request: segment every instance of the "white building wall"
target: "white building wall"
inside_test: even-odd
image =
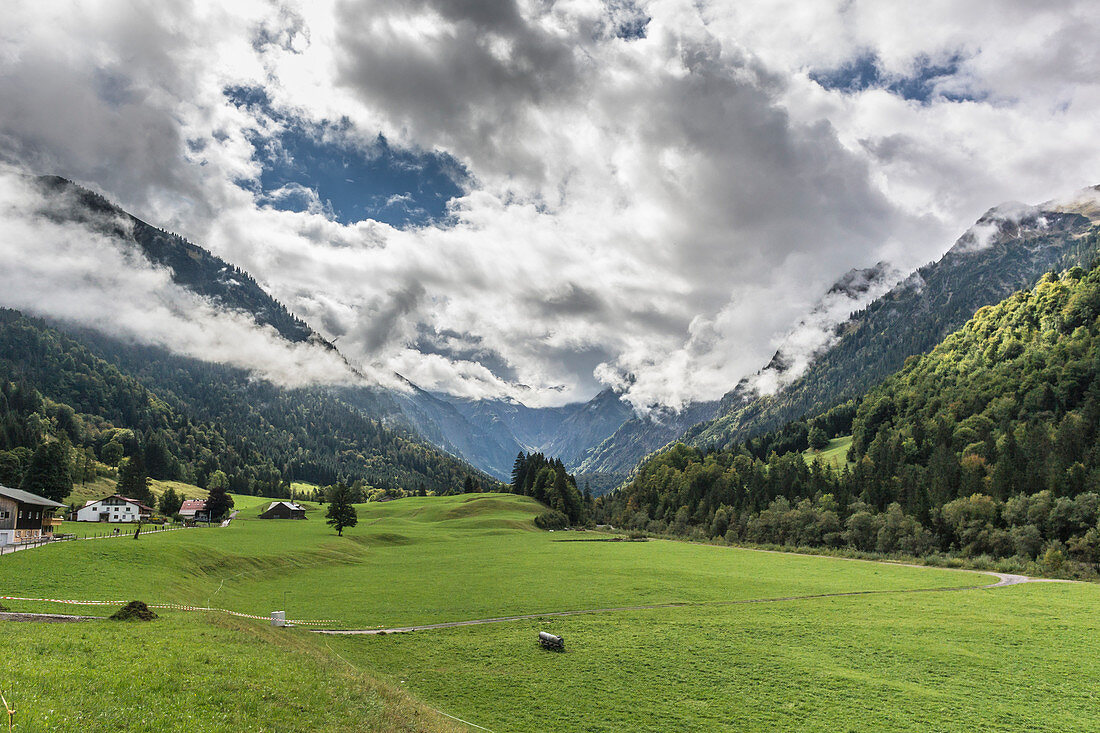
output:
[[[140,520],[140,508],[136,503],[102,500],[81,508],[77,512],[77,521],[93,522],[106,521],[112,523],[132,523]],[[108,519],[102,519],[105,514]]]

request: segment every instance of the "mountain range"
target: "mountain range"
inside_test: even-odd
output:
[[[1001,206],[989,211],[939,260],[906,275],[885,263],[849,272],[836,283],[779,346],[769,364],[732,387],[721,400],[690,403],[678,409],[656,406],[640,412],[610,389],[584,403],[535,409],[509,399],[472,400],[424,390],[406,380],[405,390],[366,385],[336,387],[323,391],[328,398],[400,433],[412,434],[497,479],[506,480],[518,453],[539,452],[560,458],[567,467],[592,480],[594,493],[602,493],[626,478],[645,456],[680,438],[699,447],[726,447],[808,414],[815,414],[858,394],[899,368],[911,356],[926,352],[983,306],[995,303],[1051,269],[1086,263],[1099,249],[1096,226],[1100,218],[1093,197],[1080,202]],[[36,179],[45,201],[43,214],[59,221],[74,222],[125,242],[154,264],[169,269],[175,282],[228,310],[246,314],[258,324],[272,327],[284,339],[336,351],[336,347],[267,293],[253,277],[201,247],[132,216],[103,197],[56,176]]]

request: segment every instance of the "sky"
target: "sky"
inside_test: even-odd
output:
[[[0,189],[0,231],[6,249],[0,303],[152,339],[139,304],[155,296],[177,320],[222,324],[207,303],[188,301],[140,263],[104,251],[93,259],[65,233],[25,221],[25,192],[8,178],[19,172],[62,175],[100,192],[137,216],[187,237],[247,272],[369,374],[400,373],[423,387],[469,397],[510,397],[536,407],[582,400],[612,386],[640,409],[719,397],[783,349],[819,349],[850,306],[825,294],[847,272],[885,262],[900,275],[939,256],[988,209],[1005,201],[1037,203],[1099,182],[1100,20],[1091,2],[759,2],[752,0],[424,0],[172,2],[66,2],[14,0],[0,29]],[[201,358],[244,364],[272,364],[271,335],[215,339],[205,327],[168,345]],[[93,288],[126,262],[141,271],[130,304],[104,323]],[[264,375],[287,383],[340,381],[342,373],[291,349]],[[64,293],[65,297],[33,298],[28,282]],[[86,288],[69,287],[82,271]]]

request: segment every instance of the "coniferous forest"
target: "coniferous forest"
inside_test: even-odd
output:
[[[1022,567],[1034,562],[1047,571],[1095,574],[1100,554],[1100,266],[1088,272],[1078,266],[1060,275],[1052,273],[997,305],[984,308],[926,356],[909,358],[903,369],[857,399],[725,450],[705,450],[678,444],[648,460],[626,487],[597,501],[596,517],[615,525],[653,532],[743,542],[923,556],[942,554],[974,559],[1007,559]],[[815,433],[831,438],[852,435],[846,463],[836,468],[805,454]]]
[[[541,453],[520,453],[514,462],[511,483],[508,489],[513,493],[531,497],[548,507],[549,511],[536,518],[536,525],[544,529],[561,529],[571,525],[584,524],[588,519],[593,502],[591,491],[586,487],[583,494],[578,489],[575,477],[567,472],[561,460],[556,458],[548,458]]]
[[[74,338],[43,322],[10,310],[0,310],[0,483],[63,499],[80,476],[98,461],[111,467],[138,456],[150,478],[185,481],[206,488],[212,476],[224,476],[230,492],[278,497],[287,496],[291,481],[329,485],[341,480],[375,489],[456,492],[471,475],[489,487],[497,485],[459,460],[364,415],[323,389],[283,389],[234,369],[173,356],[157,349],[131,346],[85,332]],[[58,467],[48,478],[34,478],[47,460]]]

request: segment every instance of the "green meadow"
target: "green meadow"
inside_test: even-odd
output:
[[[812,463],[815,459],[820,460],[823,464],[837,468],[842,468],[846,465],[851,465],[847,459],[847,454],[852,442],[852,435],[830,439],[828,446],[819,451],[811,449],[806,450],[803,455],[807,463]]]
[[[673,607],[602,612],[396,634],[329,636],[216,614],[165,611],[153,624],[4,624],[16,652],[0,664],[0,687],[13,677],[29,708],[56,711],[48,726],[21,730],[339,730],[414,730],[458,724],[431,711],[440,710],[494,731],[597,730],[847,730],[936,728],[954,730],[1080,730],[1100,727],[1095,690],[1100,690],[1100,587],[1083,584],[977,588],[996,580],[980,573],[804,556],[668,541],[619,541],[595,532],[540,532],[532,526],[539,505],[519,496],[484,494],[437,498],[414,498],[359,506],[359,524],[340,537],[324,524],[322,506],[303,522],[256,519],[268,500],[236,496],[241,515],[227,528],[193,529],[121,539],[61,543],[0,558],[0,595],[211,606],[261,616],[283,607],[291,619],[324,620],[329,629],[368,629],[564,611],[669,604]],[[177,678],[185,681],[183,697],[208,727],[188,727],[165,707],[156,725],[87,716],[89,690],[113,690],[121,711],[162,699]],[[533,640],[541,628],[566,636],[566,654],[543,653]],[[74,612],[73,607],[41,602],[1,601],[16,611]],[[224,678],[232,692],[201,700],[198,689]],[[300,723],[271,709],[296,711]],[[59,664],[56,676],[38,671]]]

